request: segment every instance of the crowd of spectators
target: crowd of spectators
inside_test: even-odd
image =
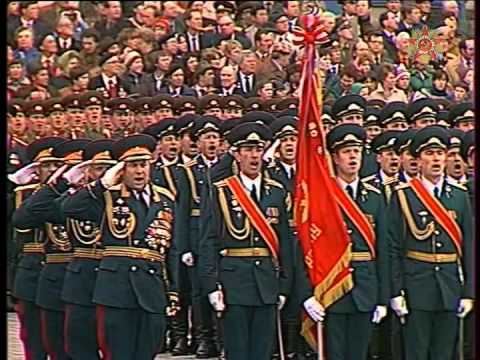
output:
[[[442,98],[455,103],[473,101],[474,58],[473,23],[467,19],[468,1],[404,1],[330,0],[325,1],[114,1],[13,1],[8,3],[8,74],[8,99],[41,100],[83,93],[87,90],[98,90],[105,98],[126,97],[153,97],[161,94],[200,97],[210,94],[258,97],[265,101],[277,98],[298,97],[303,49],[294,43],[293,28],[298,25],[299,16],[308,7],[314,6],[321,10],[320,16],[328,33],[329,42],[318,47],[320,59],[319,64],[325,75],[323,92],[325,104],[330,104],[345,94],[359,94],[367,99],[408,102],[420,97]],[[425,25],[435,51],[429,56],[417,56],[418,39]]]

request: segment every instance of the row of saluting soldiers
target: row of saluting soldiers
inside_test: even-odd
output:
[[[453,359],[458,345],[459,318],[472,325],[473,294],[472,175],[474,152],[473,131],[464,132],[434,124],[437,116],[428,98],[418,103],[412,117],[405,108],[396,103],[377,113],[384,128],[381,134],[368,138],[364,99],[347,95],[331,108],[336,124],[327,128],[326,143],[336,171],[337,182],[358,216],[353,217],[342,212],[351,242],[352,289],[326,309],[314,298],[293,222],[292,205],[296,167],[297,118],[288,115],[277,118],[265,112],[251,112],[239,119],[220,122],[215,117],[190,115],[159,121],[138,134],[115,140],[67,140],[56,136],[38,139],[27,147],[28,164],[8,176],[15,186],[11,219],[17,243],[22,245],[12,289],[21,326],[21,336],[28,359],[88,359],[130,359],[152,359],[156,353],[164,351],[167,326],[170,349],[175,356],[195,352],[197,359],[223,355],[228,359],[270,359],[278,356],[276,317],[280,313],[287,355],[301,359],[312,355],[300,337],[300,317],[302,308],[313,321],[324,321],[326,352],[329,359],[401,358],[412,359]],[[198,154],[192,160],[177,152],[179,138],[186,137],[198,144]],[[459,128],[473,122],[472,108],[461,104],[452,121]],[[371,236],[366,236],[357,219],[364,219]],[[466,344],[471,345],[473,335],[467,326]],[[403,129],[409,120],[414,127]]]

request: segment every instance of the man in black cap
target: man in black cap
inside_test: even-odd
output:
[[[102,242],[105,247],[100,265],[92,300],[97,306],[97,329],[100,348],[103,354],[108,354],[113,359],[152,359],[163,340],[165,328],[165,313],[169,316],[174,315],[178,302],[178,296],[176,290],[176,258],[173,229],[175,228],[174,197],[169,190],[155,185],[150,180],[150,161],[157,142],[149,135],[135,135],[116,141],[113,147],[113,156],[119,163],[108,170],[99,180],[66,199],[63,205],[65,216],[81,221],[106,222],[106,226],[102,228]]]
[[[389,275],[388,244],[385,237],[385,203],[381,191],[370,185],[360,180],[359,172],[361,165],[362,150],[366,137],[365,131],[357,124],[341,124],[332,129],[327,136],[327,148],[330,152],[336,169],[338,184],[345,193],[345,197],[341,201],[352,204],[355,216],[344,216],[352,244],[352,254],[351,265],[353,277],[353,289],[334,303],[327,309],[326,322],[327,344],[327,357],[335,356],[339,359],[348,359],[352,357],[366,358],[369,344],[374,324],[380,324],[382,320],[387,314],[387,306],[389,295]],[[363,224],[370,228],[369,232],[359,231],[361,217],[365,217]]]
[[[171,118],[167,118],[159,122],[150,126],[142,132],[151,136],[157,140],[157,145],[155,153],[154,152],[155,168],[159,169],[163,166],[169,166],[178,163],[179,157],[179,146],[178,135],[175,126],[175,119]],[[155,170],[152,176],[152,181],[157,184]],[[168,188],[175,195],[173,187],[161,185]],[[162,185],[164,181],[159,180]]]
[[[177,133],[179,137],[180,143],[180,156],[179,163],[185,164],[193,159],[198,153],[198,148],[196,144],[192,139],[192,130],[194,125],[198,120],[200,116],[192,114],[186,114],[178,118],[175,123]]]
[[[8,133],[10,137],[8,147],[12,149],[18,147],[25,148],[28,146],[27,137],[27,131],[28,125],[26,112],[25,110],[27,105],[23,101],[18,99],[15,99],[9,103],[7,107]]]
[[[395,145],[401,133],[400,131],[386,131],[376,137],[371,143],[372,149],[376,156],[377,161],[379,164],[379,168],[378,172],[370,176],[363,178],[362,182],[368,183],[373,186],[382,191],[385,196],[386,203],[388,204],[390,200],[394,187],[399,183],[398,176],[400,169],[400,160],[399,155],[395,150]]]
[[[101,93],[94,91],[86,91],[80,98],[80,103],[84,110],[86,118],[87,124],[86,123],[87,128],[85,132],[85,137],[89,139],[94,140],[104,138],[102,122],[102,116],[103,108],[105,101]]]
[[[461,154],[461,150],[464,134],[464,132],[456,128],[448,130],[450,135],[448,144],[446,166],[446,180],[450,183],[455,183],[460,185],[465,186],[468,180],[466,173],[467,168],[467,164],[463,160]]]
[[[26,353],[30,354],[35,359],[45,359],[47,354],[42,341],[40,308],[35,302],[39,277],[45,258],[43,233],[36,231],[32,228],[26,229],[14,228],[14,235],[16,242],[22,246],[21,253],[17,266],[11,295],[17,300],[15,308],[18,314],[21,331],[25,336],[21,338]],[[61,164],[61,160],[52,156],[53,147],[66,139],[55,137],[45,137],[30,144],[27,148],[27,157],[30,164],[22,168],[13,174],[9,175],[9,180],[16,185],[15,192],[15,209],[20,208],[27,198],[35,191],[45,184],[48,178]]]
[[[46,116],[45,105],[45,101],[31,101],[26,107],[25,111],[28,117],[29,123],[29,129],[27,139],[27,143],[31,143],[36,140],[38,140],[46,136],[48,132],[48,124]]]
[[[465,132],[474,129],[475,120],[474,117],[474,108],[472,103],[462,103],[457,105],[456,105],[450,110],[449,115],[449,121],[452,127],[457,128]]]
[[[227,120],[240,117],[243,115],[244,107],[244,97],[237,95],[233,95],[229,96],[221,97],[221,104],[223,111],[223,116],[220,118],[223,120]]]
[[[68,123],[69,137],[73,139],[84,138],[85,136],[87,121],[83,106],[82,105],[80,99],[80,95],[73,94],[63,98],[62,103],[67,112]]]
[[[173,109],[173,99],[170,95],[162,94],[156,96],[151,99],[151,105],[155,112],[155,116],[156,122],[158,122],[166,118],[171,118],[174,116]]]
[[[335,125],[335,121],[332,116],[331,106],[325,105],[324,104],[321,118],[324,131],[326,135]]]
[[[438,111],[438,106],[433,100],[426,98],[422,98],[415,101],[409,105],[408,110],[408,119],[411,127],[417,129],[421,129],[427,127],[436,123],[436,115]]]
[[[194,96],[196,95],[193,89],[185,85],[185,71],[181,65],[172,65],[170,69],[165,73],[164,78],[167,84],[160,90],[160,94],[167,94],[173,97],[184,96]]]
[[[205,116],[197,120],[193,126],[191,134],[192,138],[197,144],[199,154],[194,159],[183,166],[184,172],[183,176],[179,177],[179,188],[188,195],[182,198],[181,207],[188,209],[178,221],[182,223],[184,237],[179,239],[179,245],[182,263],[187,267],[192,281],[192,298],[194,325],[194,334],[197,347],[195,351],[197,358],[207,358],[218,356],[219,352],[214,341],[214,329],[213,314],[207,296],[201,293],[200,280],[200,271],[198,266],[199,252],[199,242],[202,231],[202,224],[200,220],[202,204],[208,201],[208,186],[211,186],[211,178],[210,174],[212,166],[218,161],[218,150],[221,144],[219,122],[217,118]]]
[[[419,172],[419,168],[417,159],[411,154],[410,149],[410,144],[413,138],[417,131],[416,129],[409,129],[399,134],[398,138],[394,146],[394,150],[400,157],[400,165],[401,169],[399,173],[398,178],[401,183],[405,183],[409,182],[412,178],[416,178]]]
[[[133,105],[133,100],[126,98],[116,98],[108,101],[108,106],[112,111],[112,121],[114,129],[111,138],[115,140],[127,137],[132,135],[136,133],[134,118]]]
[[[68,127],[69,124],[67,118],[66,112],[61,98],[51,98],[45,102],[45,110],[48,115],[49,119],[50,131],[50,135],[68,138],[70,134]]]
[[[54,202],[44,199],[44,195],[48,188],[43,188],[32,195],[27,202],[17,209],[12,219],[14,226],[21,230],[35,229],[44,232],[46,240],[43,245],[46,254],[45,265],[39,275],[38,284],[35,301],[40,308],[42,326],[41,332],[45,350],[50,357],[60,359],[69,359],[66,352],[64,332],[65,308],[61,295],[66,268],[72,256],[72,246],[66,230],[66,224]],[[52,157],[59,160],[65,165],[75,165],[82,161],[82,152],[89,140],[78,139],[76,140],[67,140],[56,144],[51,153]],[[51,184],[49,179],[47,185]]]
[[[212,200],[208,205],[202,221],[205,225],[200,241],[198,263],[202,288],[216,312],[223,315],[225,356],[229,359],[252,359],[265,360],[270,359],[275,338],[275,319],[286,300],[288,294],[291,271],[291,250],[288,226],[288,216],[284,208],[288,205],[287,192],[281,184],[262,175],[262,157],[265,144],[271,137],[270,131],[266,126],[255,123],[243,123],[232,130],[229,135],[229,141],[235,149],[234,155],[239,167],[239,174],[214,182],[211,191]],[[265,231],[259,232],[259,226],[265,226]]]
[[[198,101],[195,97],[191,96],[181,96],[176,99],[175,106],[175,115],[177,116],[181,116],[187,114],[195,114],[197,113]]]
[[[214,116],[218,118],[222,118],[223,117],[221,104],[221,100],[220,96],[216,95],[207,95],[200,98],[199,102],[199,106],[198,111],[199,109],[200,114],[207,116]]]
[[[122,70],[120,58],[116,55],[110,54],[108,54],[102,56],[100,60],[101,71],[100,75],[91,79],[88,86],[89,89],[99,91],[105,94],[107,98],[112,99],[118,97],[126,96],[128,93],[123,81],[119,76]]]
[[[464,319],[473,308],[474,285],[472,222],[472,213],[466,190],[463,186],[450,183],[444,177],[449,135],[447,130],[439,126],[431,126],[419,130],[415,135],[410,146],[411,153],[420,161],[420,178],[412,180],[408,183],[396,187],[388,213],[389,220],[387,236],[391,249],[391,280],[393,297],[390,301],[390,305],[399,318],[407,321],[404,329],[406,359],[453,359],[458,333],[459,319]]]
[[[372,140],[376,137],[381,134],[382,130],[380,123],[380,110],[373,108],[368,108],[364,116],[364,128],[366,132],[367,139],[366,140],[366,146],[368,145],[370,150],[370,145]]]

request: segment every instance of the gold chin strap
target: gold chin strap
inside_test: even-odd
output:
[[[403,190],[399,189],[398,191],[398,196],[401,208],[403,213],[405,217],[409,228],[411,232],[417,240],[422,241],[428,239],[433,233],[435,229],[435,225],[434,221],[429,222],[424,229],[419,229],[416,225],[415,221],[408,205],[408,202],[405,195]]]

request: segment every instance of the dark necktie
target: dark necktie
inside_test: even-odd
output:
[[[434,189],[434,196],[438,199],[440,199],[440,194],[439,189],[440,188],[436,187]]]
[[[246,75],[245,76],[245,89],[247,93],[251,91],[250,82],[250,76]]]
[[[466,63],[468,68],[471,68],[472,66],[472,61],[471,60],[467,60]]]
[[[354,195],[353,188],[351,185],[347,185],[346,188],[346,190],[349,195],[352,199],[354,199]]]
[[[139,203],[143,213],[143,214],[145,218],[148,212],[148,206],[144,197],[144,193],[142,192],[137,192],[137,195]],[[146,194],[145,194],[146,196],[148,195]]]
[[[257,196],[257,192],[255,184],[253,184],[250,192],[250,195],[253,200],[256,204],[259,204],[259,200]]]
[[[197,44],[197,36],[191,36],[191,51],[194,52],[200,51],[199,50]]]
[[[117,90],[113,81],[114,80],[109,80],[108,83],[108,91],[110,98],[116,98],[117,96]]]
[[[289,179],[294,179],[295,175],[295,169],[292,167],[291,166],[289,173]]]

